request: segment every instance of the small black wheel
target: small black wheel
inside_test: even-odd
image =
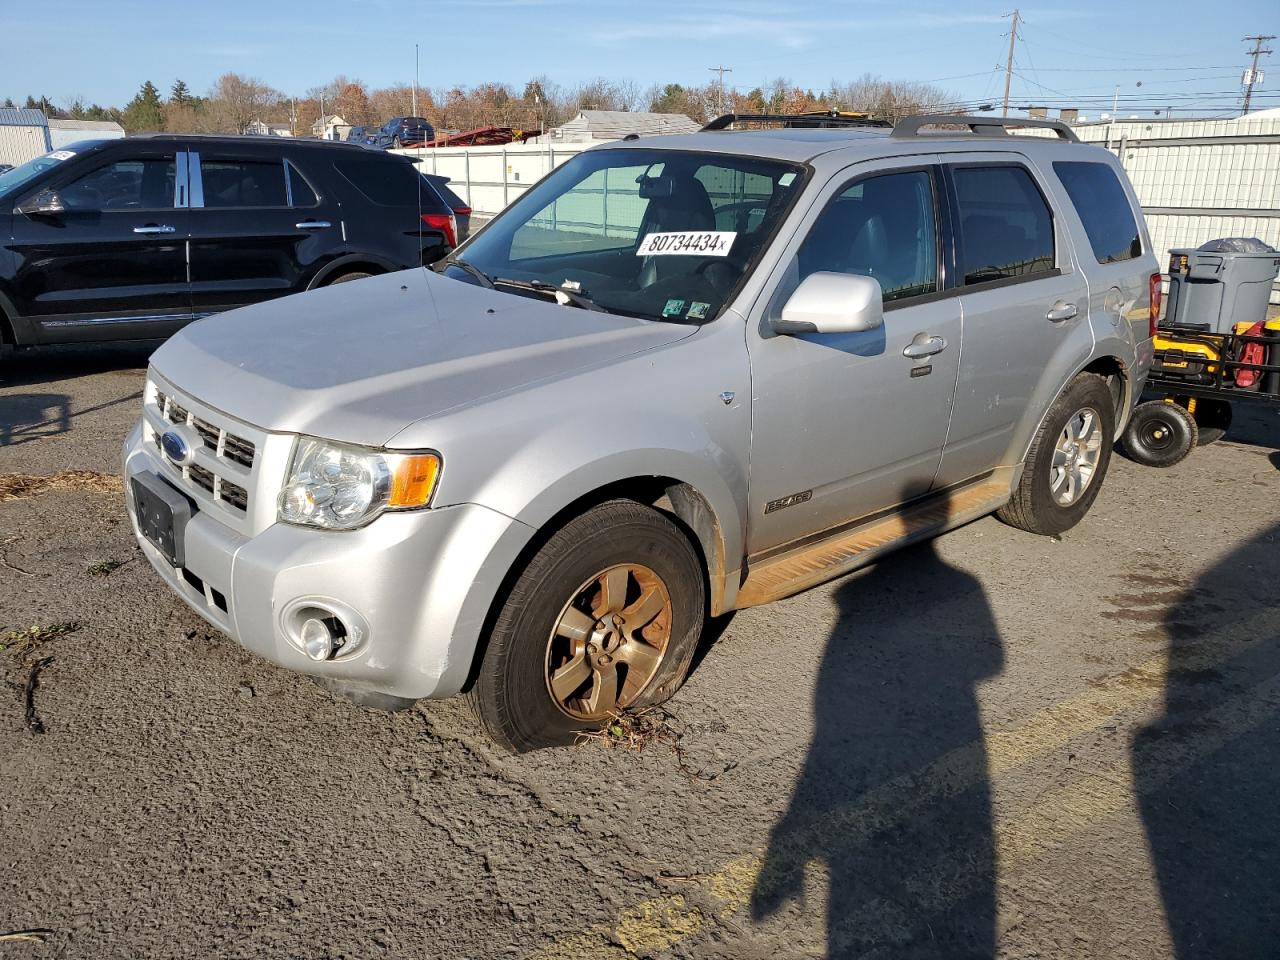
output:
[[[1033,533],[1049,536],[1060,534],[1079,523],[1096,499],[1109,464],[1113,441],[1115,416],[1111,390],[1101,377],[1091,374],[1080,374],[1066,387],[1053,404],[1032,441],[1018,485],[1008,503],[996,513],[999,518],[1010,525]]]
[[[1135,408],[1122,440],[1123,449],[1128,457],[1143,465],[1162,468],[1173,466],[1186,458],[1197,444],[1198,428],[1195,420],[1185,407],[1159,399],[1142,403]]]
[[[343,274],[330,281],[327,285],[331,285],[358,280],[365,279],[371,276],[371,273],[356,271]]]
[[[1215,442],[1223,438],[1229,429],[1232,421],[1232,406],[1228,401],[1202,398],[1197,400],[1194,417],[1198,431],[1197,446],[1204,446]]]
[[[579,733],[601,728],[617,714],[662,702],[673,694],[685,678],[706,617],[704,575],[698,553],[680,527],[667,515],[631,500],[613,500],[591,509],[555,532],[535,554],[513,584],[497,616],[474,683],[467,696],[480,723],[496,742],[516,752],[573,742]]]

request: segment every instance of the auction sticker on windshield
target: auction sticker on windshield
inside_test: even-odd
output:
[[[650,233],[644,236],[637,250],[638,256],[671,255],[727,256],[737,235],[735,231],[678,231],[674,232]]]

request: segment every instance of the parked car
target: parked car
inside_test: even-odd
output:
[[[352,126],[348,131],[344,139],[345,142],[361,145],[365,145],[367,134],[367,128],[363,126]]]
[[[433,139],[435,135],[433,127],[426,119],[419,117],[397,117],[391,119],[378,129],[367,133],[366,143],[382,149],[398,149],[405,146],[420,144]]]
[[[153,355],[139,421],[123,446],[128,508],[140,546],[164,582],[211,623],[259,654],[363,702],[391,706],[464,692],[496,741],[517,750],[567,742],[618,714],[664,701],[682,684],[707,617],[785,597],[880,558],[886,552],[991,513],[1020,529],[1053,536],[1080,522],[1100,491],[1113,445],[1148,377],[1161,276],[1135,197],[1116,158],[1055,122],[1039,122],[1061,139],[1007,136],[999,119],[940,117],[972,131],[918,136],[924,117],[893,128],[724,131],[625,140],[578,154],[541,180],[434,271],[407,272],[261,305],[186,329]]]
[[[455,218],[457,244],[469,238],[470,233],[470,220],[472,212],[471,206],[448,187],[451,178],[432,174],[422,174],[429,181],[436,192],[452,210]]]
[[[164,337],[195,318],[284,295],[431,262],[446,254],[457,243],[453,213],[406,159],[342,144],[291,138],[144,136],[108,141],[85,141],[45,155],[0,176],[0,340],[11,346],[78,341]]]

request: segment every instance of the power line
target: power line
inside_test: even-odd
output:
[[[1254,41],[1254,48],[1251,52],[1252,58],[1252,64],[1245,76],[1245,92],[1241,115],[1248,115],[1253,92],[1253,88],[1258,78],[1258,63],[1260,55],[1272,53],[1270,49],[1262,50],[1262,44],[1269,40],[1276,39],[1275,35],[1245,36],[1244,42]]]
[[[718,87],[718,106],[717,113],[723,116],[724,110],[724,74],[727,72],[731,73],[733,69],[720,65],[719,66],[708,68],[711,72],[715,72],[719,74]]]

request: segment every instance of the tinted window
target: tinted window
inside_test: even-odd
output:
[[[205,208],[260,207],[281,207],[288,206],[283,165],[280,161],[225,160],[213,158],[200,161]]]
[[[1111,263],[1140,257],[1142,251],[1140,235],[1128,198],[1113,169],[1103,163],[1074,162],[1054,162],[1053,168],[1064,186],[1084,226],[1093,254],[1099,263]]]
[[[126,159],[98,168],[63,187],[58,192],[67,209],[93,210],[136,209],[163,209],[173,207],[176,168],[174,159]]]
[[[286,161],[291,198],[293,207],[305,207],[317,205],[318,201],[316,194],[308,182],[293,164]]]
[[[961,275],[966,284],[1026,276],[1051,270],[1055,267],[1053,225],[1049,208],[1029,172],[1023,167],[1010,165],[991,167],[956,167],[953,172],[960,220]]]
[[[427,180],[448,206],[455,210],[468,207],[469,204],[449,188],[444,178],[427,176]]]
[[[333,165],[337,171],[371,202],[386,206],[416,206],[419,201],[414,187],[423,180],[409,164],[372,155],[363,156],[357,155],[336,160]],[[424,204],[435,208],[437,201],[433,193],[424,191]]]
[[[871,276],[880,282],[885,302],[933,292],[937,281],[937,255],[932,178],[924,170],[868,178],[848,187],[832,201],[812,227],[798,253],[799,281],[818,270]]]

